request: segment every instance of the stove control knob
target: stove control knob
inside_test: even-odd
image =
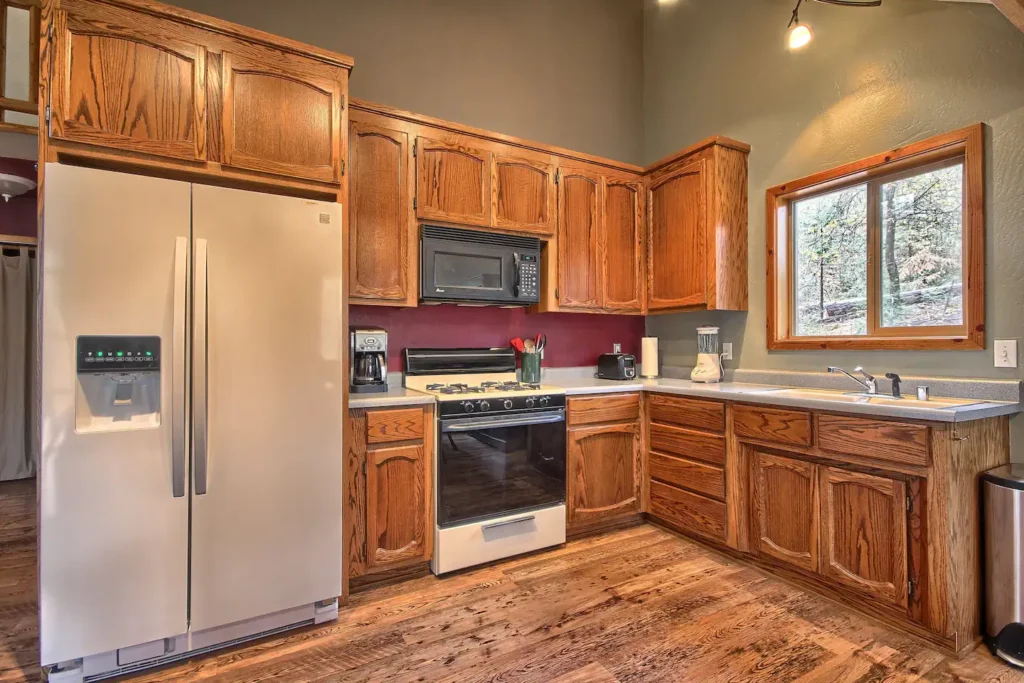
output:
[[[470,401],[464,401],[462,405],[465,412],[473,412],[474,408],[474,404]]]
[[[484,400],[480,401],[479,406],[481,411],[486,411],[490,409],[490,405],[488,401]]]
[[[550,401],[550,397],[546,396],[544,396],[539,399],[541,407],[542,406],[543,407],[548,405]]]
[[[503,403],[504,408],[508,410],[512,409],[513,405],[513,401],[510,399],[505,399]]]
[[[537,400],[533,397],[529,397],[525,399],[525,404],[527,408],[531,408],[535,407],[536,401]]]

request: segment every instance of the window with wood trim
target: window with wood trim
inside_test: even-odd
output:
[[[38,75],[40,28],[40,0],[0,0],[0,130],[10,130],[35,134],[39,123],[38,90]]]
[[[767,340],[769,349],[984,349],[984,249],[983,126],[978,124],[781,185],[767,190]]]

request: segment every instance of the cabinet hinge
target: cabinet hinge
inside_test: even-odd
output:
[[[559,294],[559,290],[556,286],[555,291],[555,297],[557,301],[560,298]]]
[[[47,127],[50,123],[51,117],[51,109],[50,105],[46,105],[44,114],[45,118],[45,122],[47,125]]]
[[[52,23],[48,25],[47,36],[47,40],[52,42],[53,38],[53,25]]]
[[[916,593],[917,580],[913,578],[909,578],[907,584],[907,594],[910,599],[914,598]]]
[[[418,207],[417,206],[417,199],[418,198],[414,197],[413,202],[413,208],[415,211]]]
[[[417,146],[418,140],[414,140],[413,151],[413,153],[414,159],[417,155]]]
[[[909,495],[907,495],[906,500],[906,508],[907,512],[911,512],[913,508],[913,497]]]
[[[555,180],[555,184],[559,186],[560,180],[560,169],[556,169]]]
[[[342,112],[345,108],[346,104],[346,97],[343,93],[340,97],[340,105]]]
[[[362,462],[362,473],[365,477],[367,470],[367,461],[365,458]]]
[[[342,159],[340,162],[340,172],[342,176],[344,176],[346,172],[346,160]]]

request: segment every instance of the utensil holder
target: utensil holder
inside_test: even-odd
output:
[[[541,362],[540,353],[532,352],[523,352],[521,355],[521,381],[525,383],[530,383],[539,384],[541,380]]]

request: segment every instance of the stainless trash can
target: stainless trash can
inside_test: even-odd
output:
[[[1010,464],[981,474],[982,488],[984,539],[985,605],[985,641],[994,654],[1015,667],[1024,668],[1024,464]]]

